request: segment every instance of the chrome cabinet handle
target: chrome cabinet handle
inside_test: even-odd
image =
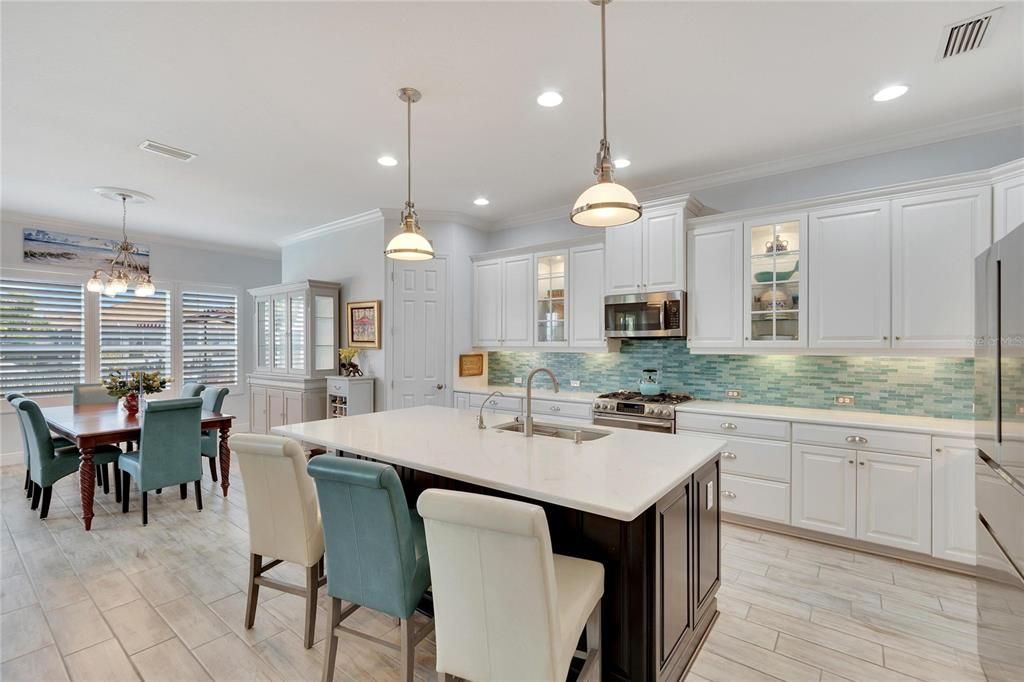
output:
[[[853,459],[849,459],[848,462],[849,464],[853,464],[855,463]]]
[[[865,466],[865,462],[864,461],[860,461],[859,464],[861,466]]]
[[[729,422],[725,422],[721,423],[720,427],[725,430],[736,430],[737,426],[733,423]]]
[[[494,399],[493,399],[489,401],[490,406],[491,405],[497,405],[498,403],[498,401]]]
[[[860,436],[852,435],[845,438],[846,442],[853,444],[864,444],[868,443],[868,439]]]
[[[550,411],[555,412],[559,412],[561,408],[558,406],[551,406],[550,409]]]
[[[730,491],[726,490],[721,490],[721,492],[720,493],[722,497],[729,499],[734,499],[736,498],[736,494]]]
[[[728,451],[722,451],[720,454],[723,459],[733,459],[733,461],[737,457],[735,453]]]

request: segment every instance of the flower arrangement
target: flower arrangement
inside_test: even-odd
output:
[[[338,350],[340,362],[340,369],[342,376],[350,376],[348,377],[362,376],[362,372],[359,367],[354,361],[360,350],[359,348],[345,347]]]
[[[165,389],[168,383],[168,378],[160,375],[159,371],[147,372],[122,370],[116,372],[112,372],[108,377],[102,380],[102,384],[106,388],[108,395],[119,398],[124,398],[131,394],[138,394],[141,379],[142,392],[147,395],[159,392]]]

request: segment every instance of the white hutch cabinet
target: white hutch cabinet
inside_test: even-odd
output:
[[[254,301],[254,331],[255,371],[248,376],[250,407],[250,430],[254,433],[268,433],[273,426],[325,418],[326,403],[326,377],[338,375],[338,319],[340,284],[313,280],[298,282],[264,287],[248,290]]]

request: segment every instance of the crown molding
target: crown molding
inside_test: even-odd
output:
[[[645,205],[660,199],[693,193],[698,190],[728,185],[886,153],[946,141],[1021,125],[1024,120],[1024,108],[1016,108],[881,138],[862,143],[843,145],[817,152],[700,175],[638,189],[634,194]],[[498,230],[520,227],[553,220],[563,216],[568,221],[569,210],[567,206],[540,210],[497,221],[492,228]]]
[[[143,241],[147,244],[167,245],[192,249],[200,249],[237,255],[239,254],[275,260],[281,258],[278,250],[207,241],[190,238],[169,237],[165,235],[132,228],[131,233],[133,241]],[[27,227],[39,227],[64,230],[85,236],[103,237],[115,239],[120,237],[121,232],[108,226],[47,216],[11,211],[3,211],[0,215],[0,222]]]
[[[281,248],[298,243],[378,222],[384,223],[393,222],[397,225],[401,214],[401,209],[381,207],[319,225],[274,241]],[[458,211],[427,210],[416,212],[420,222],[452,222],[480,230],[487,230],[489,224],[477,218]]]

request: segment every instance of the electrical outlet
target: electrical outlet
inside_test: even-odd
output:
[[[1018,403],[1016,406],[1016,415],[1020,417],[1024,417],[1024,403]]]
[[[727,389],[726,392],[726,397],[734,399],[740,398],[742,395],[742,391],[738,389]]]
[[[851,395],[836,395],[834,401],[835,405],[850,406],[855,405],[855,397]]]
[[[581,384],[581,380],[577,380],[571,379],[570,382],[570,387],[573,388],[580,388]]]
[[[523,378],[520,376],[516,376],[513,380],[514,384],[521,385],[523,382]]]

